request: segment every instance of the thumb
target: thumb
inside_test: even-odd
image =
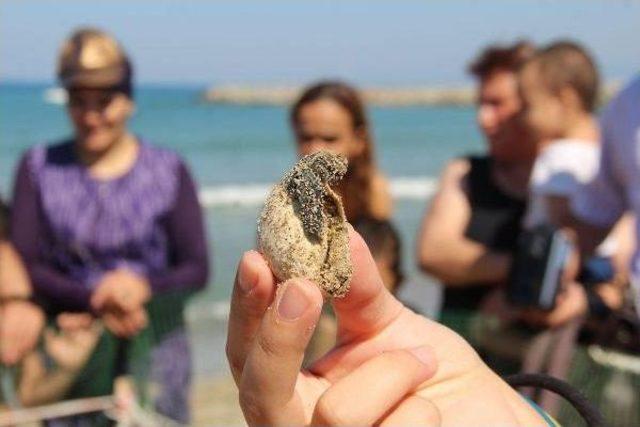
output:
[[[376,264],[363,238],[350,226],[349,233],[349,239],[350,255],[354,270],[350,285],[350,290],[344,298],[335,298],[332,302],[338,321],[338,341],[342,344],[349,342],[355,337],[371,336],[379,332],[399,316],[403,306],[385,287]]]
[[[304,409],[300,400],[295,394],[295,387],[301,367],[306,347],[320,315],[323,301],[322,295],[318,287],[306,279],[292,279],[279,286],[273,303],[266,312],[246,360],[240,383],[240,403],[249,425],[273,425],[282,424],[297,425],[304,422]]]

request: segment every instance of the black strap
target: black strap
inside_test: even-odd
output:
[[[589,287],[586,292],[589,313],[595,317],[601,319],[608,317],[612,313],[612,309],[607,305],[599,294],[593,289]]]
[[[543,374],[533,374],[521,373],[519,374],[511,375],[503,379],[510,385],[515,388],[520,387],[532,387],[545,389],[553,392],[559,395],[569,402],[577,411],[589,427],[605,427],[605,423],[601,413],[583,394],[565,382],[551,376]]]

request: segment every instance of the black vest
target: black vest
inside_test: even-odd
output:
[[[465,237],[482,244],[493,250],[501,252],[511,252],[515,249],[523,218],[526,208],[526,201],[514,198],[500,190],[494,182],[491,172],[492,159],[488,156],[468,158],[471,167],[466,179],[467,196],[471,209],[471,217],[465,233]],[[444,287],[443,309],[476,309],[484,297],[492,288],[491,284],[474,284],[470,286]]]

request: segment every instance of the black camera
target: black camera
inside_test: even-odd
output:
[[[522,232],[519,237],[507,288],[507,296],[509,301],[516,306],[536,308],[544,310],[554,309],[556,297],[560,289],[562,272],[571,248],[570,243],[566,237],[560,230],[548,225],[542,225]]]

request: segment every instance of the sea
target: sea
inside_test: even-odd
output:
[[[185,159],[197,181],[201,203],[205,212],[213,273],[207,289],[192,300],[188,315],[196,330],[217,336],[208,345],[219,349],[224,338],[224,328],[236,266],[243,252],[254,247],[257,217],[267,191],[296,160],[294,142],[290,131],[287,107],[223,105],[205,103],[200,96],[205,87],[142,86],[134,93],[137,106],[130,127],[134,132],[154,143],[175,150]],[[458,156],[480,152],[484,149],[483,140],[476,127],[473,107],[422,106],[418,107],[369,108],[375,141],[376,161],[390,181],[395,204],[393,220],[401,235],[403,264],[407,279],[401,297],[426,315],[435,315],[439,302],[439,287],[433,280],[418,271],[415,258],[415,242],[422,217],[435,190],[440,172],[448,161]],[[23,152],[35,144],[50,142],[71,135],[71,128],[66,116],[62,92],[47,84],[1,83],[0,88],[0,194],[10,202],[14,171]],[[207,371],[221,367],[207,366]]]

